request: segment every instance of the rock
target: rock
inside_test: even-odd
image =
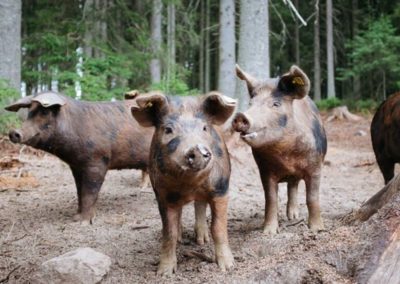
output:
[[[111,265],[111,258],[90,248],[79,248],[75,250],[49,260],[42,264],[36,278],[38,283],[51,283],[58,284],[65,283],[88,284],[100,282],[104,276],[108,273]]]
[[[355,134],[355,136],[366,136],[367,134],[367,132],[362,130],[358,130]]]

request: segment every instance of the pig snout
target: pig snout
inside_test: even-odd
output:
[[[237,113],[232,122],[232,126],[233,128],[236,132],[240,132],[243,134],[247,133],[250,128],[250,122],[246,115],[243,113]]]
[[[10,130],[9,132],[9,136],[10,140],[14,143],[21,143],[22,139],[22,135],[21,131],[17,130]]]
[[[187,150],[185,154],[185,160],[186,164],[190,169],[195,170],[200,170],[205,168],[208,164],[211,159],[212,155],[210,150],[205,146],[201,144],[199,144]]]

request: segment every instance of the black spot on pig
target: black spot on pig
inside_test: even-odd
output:
[[[168,154],[171,154],[175,152],[180,143],[181,142],[179,137],[176,137],[174,138],[170,141],[168,142],[167,146]]]
[[[177,203],[181,198],[181,194],[178,192],[171,192],[167,194],[166,199],[168,203]]]
[[[223,155],[223,151],[218,143],[214,142],[216,143],[213,143],[212,148],[213,148],[213,152],[217,157],[221,158]]]
[[[40,130],[44,131],[48,129],[49,128],[49,124],[45,123],[47,124],[44,124],[39,126]]]
[[[87,142],[86,140],[86,147],[91,150],[94,149],[95,145],[96,146],[94,142],[92,140],[88,140]]]
[[[125,107],[122,105],[118,105],[118,109],[121,113],[125,113]]]
[[[280,127],[286,127],[287,123],[287,116],[285,113],[283,116],[282,114],[279,118],[279,122],[278,122]]]
[[[323,129],[318,120],[314,119],[312,125],[312,131],[315,141],[316,148],[319,154],[326,154],[327,148],[327,142],[325,134]]]
[[[220,141],[221,143],[221,139],[218,134],[216,130],[212,127],[211,126],[210,130],[212,138],[219,143]]]
[[[108,165],[110,160],[110,158],[106,156],[104,156],[103,155],[102,160],[105,165]]]
[[[165,168],[164,159],[163,154],[159,146],[157,145],[156,144],[155,153],[155,157],[157,168],[163,173],[164,173],[166,169]]]
[[[228,190],[229,186],[229,178],[224,177],[220,177],[215,185],[214,194],[216,196],[222,196],[226,194]]]

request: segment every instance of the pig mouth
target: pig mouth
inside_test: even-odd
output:
[[[240,134],[241,138],[246,140],[247,139],[253,139],[257,137],[258,136],[258,132],[256,131],[252,131],[254,132],[247,133],[243,132]]]
[[[21,142],[24,144],[29,145],[33,145],[37,144],[40,133],[37,133],[28,139],[24,141]]]

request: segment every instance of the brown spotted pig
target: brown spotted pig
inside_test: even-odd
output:
[[[91,221],[95,214],[95,205],[98,195],[108,169],[124,169],[131,168],[147,171],[150,144],[154,129],[141,127],[132,117],[130,109],[133,100],[127,100],[123,102],[90,102],[78,101],[54,92],[46,92],[24,98],[5,108],[10,111],[17,111],[21,108],[28,108],[28,116],[20,129],[12,130],[9,133],[10,140],[15,143],[22,143],[50,153],[58,157],[69,165],[74,177],[77,189],[78,199],[78,213],[73,217],[77,221]]]
[[[157,274],[168,275],[176,271],[177,264],[176,251],[177,240],[181,237],[180,219],[183,205],[195,199],[195,211],[196,215],[195,228],[198,243],[202,244],[208,240],[208,231],[206,219],[207,202],[211,206],[212,218],[211,231],[215,246],[216,261],[222,270],[230,269],[235,263],[228,243],[227,226],[227,214],[229,181],[231,169],[229,155],[223,139],[215,125],[222,125],[234,112],[236,102],[216,92],[212,92],[204,96],[192,97],[170,97],[156,92],[150,95],[138,95],[135,100],[137,105],[132,107],[132,114],[140,124],[147,127],[155,126],[155,131],[152,141],[150,153],[149,169],[150,179],[156,195],[163,226],[163,235],[160,261]]]
[[[379,167],[383,175],[385,184],[387,184],[394,176],[394,168],[396,163],[400,163],[400,93],[396,93],[391,96],[379,106],[373,118],[371,125],[371,136],[373,148]]]
[[[292,66],[289,72],[278,78],[273,79],[259,80],[244,72],[237,65],[236,70],[238,77],[246,82],[250,98],[250,105],[248,111],[238,113],[233,120],[232,125],[234,130],[241,133],[241,137],[247,144],[251,146],[253,155],[258,166],[265,194],[265,218],[263,227],[264,233],[274,234],[278,232],[278,183],[288,182],[288,194],[287,215],[288,219],[298,218],[297,194],[299,181],[304,179],[306,187],[306,200],[309,214],[308,225],[313,232],[323,229],[323,223],[320,215],[319,192],[321,169],[327,149],[327,142],[325,133],[318,110],[308,95],[310,87],[310,82],[306,74],[298,66]]]

